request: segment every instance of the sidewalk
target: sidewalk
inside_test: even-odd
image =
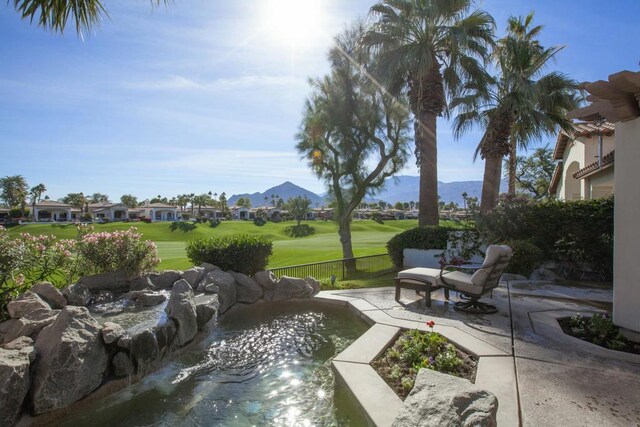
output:
[[[608,350],[582,341],[564,334],[559,327],[556,318],[611,309],[612,291],[601,286],[577,285],[557,285],[551,282],[522,281],[505,282],[495,290],[491,303],[499,307],[499,312],[492,315],[475,315],[455,311],[452,304],[445,303],[442,290],[432,294],[432,306],[428,309],[414,291],[403,290],[400,304],[394,300],[394,287],[321,292],[320,297],[354,299],[352,305],[361,306],[368,318],[373,319],[378,323],[407,327],[417,327],[430,319],[448,330],[457,330],[461,337],[471,335],[510,358],[515,366],[517,398],[512,399],[514,407],[504,424],[520,424],[526,426],[618,426],[640,425],[640,356]]]

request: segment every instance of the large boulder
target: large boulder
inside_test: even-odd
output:
[[[428,369],[421,369],[418,374],[413,389],[405,400],[402,409],[392,425],[396,427],[409,427],[464,426],[495,427],[498,404],[497,398],[493,394],[474,385],[468,380]]]
[[[33,346],[33,342],[30,338],[22,337],[0,348],[0,425],[5,426],[11,426],[15,424],[19,415],[30,385],[29,371],[30,363],[35,359],[35,352]]]
[[[159,351],[161,357],[171,354],[171,350],[174,346],[174,342],[176,335],[177,331],[177,327],[175,322],[171,319],[167,319],[167,321],[157,325],[153,329],[154,333],[155,333]]]
[[[101,334],[102,332],[103,341],[107,344],[111,344],[119,340],[121,337],[125,335],[125,330],[119,324],[112,322],[105,322],[102,328]]]
[[[283,276],[278,282],[276,288],[271,292],[265,292],[265,299],[269,299],[270,295],[270,300],[275,301],[285,300],[295,298],[307,298],[313,295],[314,289],[305,279],[288,277],[289,276]]]
[[[306,283],[310,285],[312,287],[313,291],[311,296],[315,295],[320,292],[321,288],[321,285],[319,281],[313,277],[309,276],[304,279]]]
[[[201,295],[196,298],[196,307],[198,331],[211,332],[215,326],[220,304],[218,294],[212,295]]]
[[[55,286],[48,282],[42,282],[36,284],[32,286],[30,290],[40,296],[51,308],[56,309],[62,309],[67,305],[67,301],[63,294],[58,290]]]
[[[147,275],[147,276],[156,289],[168,289],[172,287],[176,281],[181,280],[181,272],[173,270],[167,270],[160,273],[151,273]]]
[[[136,361],[139,374],[152,371],[159,363],[159,350],[156,336],[152,330],[146,329],[141,331],[138,331],[130,337],[130,353]]]
[[[125,292],[129,290],[130,286],[131,278],[130,274],[120,271],[110,271],[103,273],[94,275],[84,276],[79,279],[76,283],[85,285],[89,290],[90,292],[95,293],[106,290],[116,292]]]
[[[120,351],[114,355],[112,362],[112,366],[113,372],[116,377],[123,377],[131,375],[134,373],[134,367],[132,359],[130,355],[124,352]]]
[[[166,296],[162,293],[158,292],[147,291],[143,291],[138,293],[135,299],[139,304],[145,307],[154,306],[160,304],[166,300]]]
[[[205,263],[202,263],[200,267],[204,268],[205,272],[205,274],[211,271],[216,270],[220,270],[220,268],[212,264],[204,262]]]
[[[186,270],[182,272],[182,279],[186,280],[191,286],[194,290],[197,289],[198,285],[200,281],[204,276],[206,272],[205,267],[193,267],[193,268]]]
[[[234,277],[236,284],[236,290],[237,302],[246,303],[252,303],[263,297],[263,289],[257,282],[246,275],[242,273],[237,273],[229,271],[228,273]]]
[[[236,291],[236,282],[234,276],[221,270],[218,269],[208,272],[200,284],[198,289],[208,293],[214,293],[218,294],[220,303],[219,312],[223,313],[236,303],[237,298]]]
[[[108,358],[101,336],[102,327],[90,314],[85,307],[66,306],[53,323],[42,330],[34,344],[39,357],[34,374],[32,390],[32,404],[34,413],[38,414],[65,407],[87,395],[97,388],[101,383],[108,364]]]
[[[129,289],[133,291],[142,290],[155,290],[155,287],[147,275],[143,275],[138,277],[131,280],[130,283]]]
[[[34,340],[42,329],[54,322],[60,310],[51,310],[40,308],[32,311],[20,319],[11,319],[0,324],[0,344],[4,344],[14,340],[19,337],[26,336]]]
[[[189,283],[186,280],[182,279],[174,283],[168,303],[165,310],[169,318],[173,319],[177,324],[176,346],[182,346],[191,341],[195,336],[197,332],[197,319],[196,308],[193,291]]]
[[[254,274],[253,278],[265,291],[270,290],[274,290],[277,285],[278,281],[277,277],[270,271],[266,270],[267,271],[261,271]]]
[[[76,306],[85,306],[89,305],[92,299],[92,295],[87,286],[80,283],[76,283],[64,288],[62,292],[66,299],[68,304]]]
[[[14,300],[10,301],[7,305],[7,310],[11,318],[18,319],[26,315],[35,310],[40,309],[51,310],[50,306],[40,298],[40,296],[33,292],[27,291]]]

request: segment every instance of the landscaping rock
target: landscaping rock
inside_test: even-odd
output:
[[[32,389],[32,404],[34,413],[38,414],[65,407],[87,395],[101,384],[108,362],[108,358],[101,336],[101,326],[89,313],[85,307],[66,306],[53,323],[42,330],[34,344],[39,356],[34,373],[34,379]]]
[[[212,264],[208,263],[204,262],[206,263],[202,263],[200,267],[204,268],[205,272],[205,274],[211,271],[216,270],[220,270],[220,268]]]
[[[197,333],[197,317],[193,291],[189,283],[185,280],[181,279],[174,284],[168,303],[165,310],[169,317],[177,323],[176,345],[182,346],[191,341]]]
[[[103,339],[106,344],[111,344],[117,341],[125,334],[125,330],[119,324],[111,322],[105,322],[102,329],[102,335]]]
[[[199,331],[210,332],[214,329],[216,322],[220,304],[218,294],[214,295],[205,295],[201,296],[196,299],[196,308],[198,329]]]
[[[156,289],[148,276],[144,275],[133,279],[130,282],[129,289],[133,291],[142,290],[154,290]]]
[[[14,300],[10,301],[7,305],[7,310],[11,318],[18,319],[37,309],[51,310],[51,307],[45,302],[35,293],[27,291]]]
[[[35,340],[42,329],[54,322],[60,310],[51,310],[39,308],[31,312],[25,316],[19,319],[11,319],[0,324],[0,344],[5,344],[20,337],[25,336]]]
[[[560,278],[556,273],[549,269],[543,268],[537,268],[530,274],[529,280],[544,281],[554,281]]]
[[[64,288],[62,292],[66,299],[68,304],[76,306],[85,306],[89,305],[92,299],[92,295],[87,286],[86,285],[77,283]]]
[[[30,290],[35,293],[39,295],[51,308],[56,309],[62,309],[67,305],[67,301],[64,296],[55,286],[48,282],[42,282],[36,284],[32,286]]]
[[[151,330],[147,329],[138,332],[131,336],[131,346],[130,351],[137,364],[138,374],[148,372],[154,369],[159,363],[159,350],[156,335]]]
[[[284,276],[278,281],[278,283],[270,297],[272,301],[277,301],[295,298],[307,298],[313,295],[314,289],[312,286],[303,279]]]
[[[169,319],[160,325],[157,325],[153,330],[156,336],[159,351],[161,357],[169,354],[175,339],[177,331],[176,323],[173,320]]]
[[[100,291],[93,299],[93,304],[106,304],[112,302],[114,299],[114,294],[110,291]]]
[[[164,294],[157,292],[142,292],[136,296],[136,301],[143,306],[147,307],[150,306],[154,306],[160,304],[166,300],[166,296]]]
[[[209,293],[214,293],[218,294],[220,303],[219,312],[223,313],[236,303],[237,298],[236,293],[236,284],[234,276],[221,270],[218,269],[208,272],[197,289]]]
[[[310,285],[312,287],[313,291],[311,295],[312,296],[313,296],[320,292],[321,288],[321,286],[320,282],[313,277],[309,276],[304,279],[306,283]]]
[[[252,278],[265,290],[274,290],[277,285],[278,281],[277,277],[270,271],[261,271],[256,273]]]
[[[35,359],[35,352],[33,346],[33,341],[29,338],[21,338],[0,348],[0,425],[5,426],[11,426],[15,424],[20,413],[23,403],[28,391],[30,382],[29,371],[30,363]]]
[[[159,273],[151,273],[147,275],[147,276],[155,288],[156,289],[169,289],[173,286],[175,282],[181,279],[181,272],[173,270],[169,270]]]
[[[112,271],[99,274],[81,277],[76,283],[85,285],[90,292],[95,293],[102,291],[125,292],[129,290],[131,278],[130,275],[121,271]]]
[[[396,427],[467,426],[492,427],[496,426],[496,417],[498,406],[497,398],[493,394],[474,385],[470,381],[428,369],[421,369],[418,374],[413,389],[405,400],[402,409],[392,425]]]
[[[131,357],[126,353],[121,351],[115,354],[112,361],[112,365],[113,371],[115,376],[120,377],[125,377],[134,374],[134,366]]]
[[[242,273],[237,273],[229,271],[228,273],[234,277],[236,284],[236,292],[237,302],[246,303],[252,303],[263,297],[263,289],[257,282],[246,275]]]
[[[191,286],[193,290],[197,289],[199,283],[206,273],[205,267],[193,267],[193,268],[183,271],[182,275],[182,279],[186,280]]]

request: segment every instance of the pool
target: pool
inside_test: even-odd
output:
[[[140,426],[156,425],[185,426],[252,426],[271,425],[294,426],[323,426],[360,425],[364,424],[359,411],[349,404],[346,391],[335,388],[330,360],[368,329],[368,325],[345,308],[309,302],[282,302],[245,306],[237,305],[220,319],[217,329],[194,350],[137,383],[106,398],[83,406],[77,413],[67,417],[59,425],[75,426],[79,425]]]

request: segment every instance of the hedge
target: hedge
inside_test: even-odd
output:
[[[217,266],[226,271],[229,270],[251,275],[266,268],[269,257],[272,253],[272,242],[265,237],[245,234],[240,234],[231,236],[202,238],[186,242],[186,250],[189,260],[196,265],[206,262]]]

